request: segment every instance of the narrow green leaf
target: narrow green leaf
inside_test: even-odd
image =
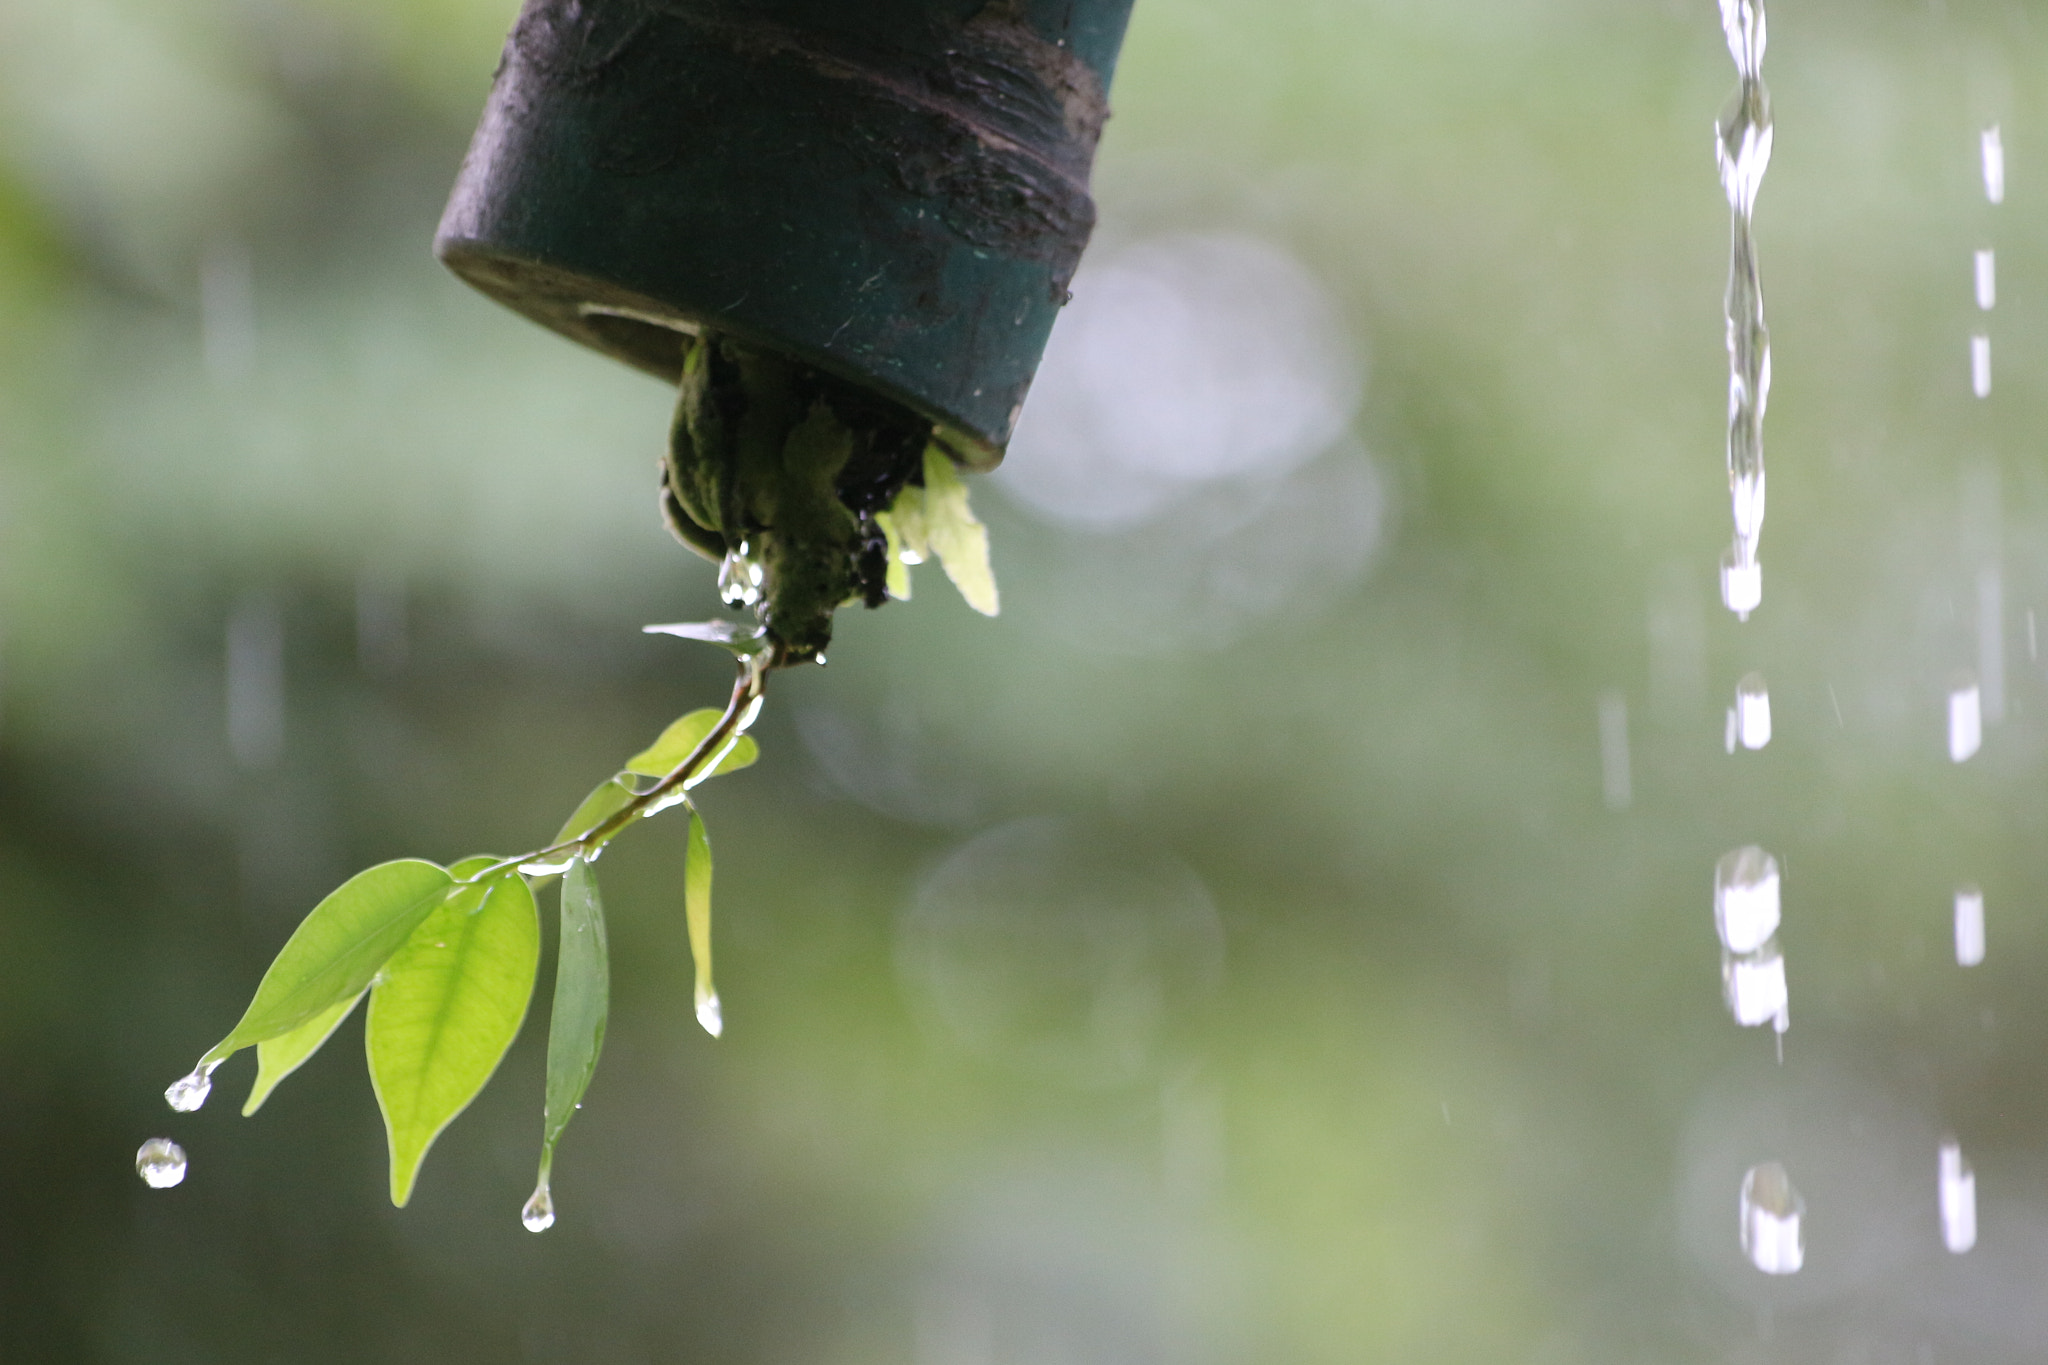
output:
[[[722,1009],[713,983],[711,931],[713,862],[705,824],[693,804],[690,809],[689,831],[686,849],[685,886],[686,917],[690,944],[695,967],[694,1003],[696,1016],[701,1026],[714,1038],[722,1034]]]
[[[984,615],[995,616],[999,611],[999,597],[990,565],[987,531],[969,509],[967,490],[950,457],[935,444],[927,446],[924,459],[925,486],[924,517],[931,548],[970,607]]]
[[[358,996],[417,926],[445,899],[453,881],[447,869],[423,860],[407,859],[384,863],[357,874],[319,903],[297,928],[264,975],[247,1010],[233,1030],[202,1059],[202,1065],[213,1064],[244,1048],[291,1032],[345,1000]]]
[[[242,1112],[243,1116],[253,1115],[262,1105],[276,1086],[308,1060],[327,1040],[353,1010],[363,996],[359,994],[343,1001],[288,1032],[257,1044],[258,1073]]]
[[[616,775],[592,790],[565,823],[552,842],[559,844],[580,837],[620,810],[632,800],[634,794]]]
[[[428,916],[387,964],[381,982],[372,988],[366,1026],[366,1047],[371,1077],[387,1130],[392,1201],[401,1207],[408,1201],[423,1157],[442,1130],[470,1103],[495,1070],[520,1029],[535,986],[539,954],[538,916],[530,887],[516,872],[493,878],[475,893],[453,897]]]
[[[685,760],[714,728],[723,712],[712,708],[704,708],[689,713],[670,724],[650,747],[627,761],[626,771],[643,776],[663,777]],[[717,776],[749,766],[758,759],[758,747],[753,738],[741,735],[707,776]]]
[[[875,513],[875,522],[885,535],[886,576],[885,589],[889,597],[903,601],[911,600],[912,586],[909,563],[904,557],[905,541],[893,511]]]
[[[643,633],[667,635],[719,645],[744,659],[768,647],[766,629],[758,625],[750,626],[721,619],[699,622],[652,624],[643,627]]]
[[[609,973],[605,923],[597,882],[587,862],[580,858],[571,863],[562,882],[559,951],[548,1048],[541,1181],[545,1185],[556,1143],[581,1102],[596,1067],[605,1032],[609,998]]]

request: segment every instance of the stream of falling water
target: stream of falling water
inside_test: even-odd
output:
[[[1767,40],[1763,0],[1720,0],[1723,28],[1739,77],[1738,88],[1716,125],[1716,155],[1721,181],[1731,209],[1730,271],[1725,302],[1729,379],[1727,457],[1735,537],[1721,564],[1723,602],[1744,621],[1761,602],[1761,572],[1758,551],[1765,509],[1765,477],[1762,430],[1770,383],[1770,353],[1752,224],[1755,200],[1770,159],[1773,134],[1769,96],[1760,71]]]

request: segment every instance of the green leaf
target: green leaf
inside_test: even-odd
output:
[[[618,775],[603,782],[587,796],[565,823],[553,841],[556,845],[581,837],[626,806],[633,799],[634,793],[621,781]]]
[[[885,536],[886,577],[885,589],[889,597],[903,601],[911,600],[912,590],[910,563],[904,556],[906,543],[893,510],[875,513],[874,520]],[[898,501],[913,490],[912,486],[906,485]],[[921,496],[922,489],[916,489],[917,493]]]
[[[686,851],[685,882],[686,917],[690,944],[695,967],[694,1003],[696,1016],[701,1026],[714,1038],[722,1034],[722,1009],[713,983],[711,934],[713,861],[706,828],[699,812],[691,805]]]
[[[718,709],[704,708],[689,713],[670,724],[650,747],[627,761],[626,771],[643,776],[664,777],[685,760],[712,731],[722,714]],[[728,749],[725,755],[705,777],[717,776],[749,766],[758,759],[758,747],[753,738],[741,735]]]
[[[571,863],[562,882],[559,951],[548,1048],[541,1175],[542,1187],[547,1185],[556,1143],[582,1101],[599,1058],[608,1015],[609,973],[605,923],[597,881],[587,862],[579,857]]]
[[[717,619],[702,622],[654,624],[643,626],[643,633],[667,635],[715,644],[743,658],[760,652],[768,646],[766,628]]]
[[[242,1112],[243,1116],[253,1115],[262,1105],[276,1086],[308,1060],[327,1040],[353,1010],[363,996],[359,994],[348,998],[287,1033],[262,1041],[257,1045],[258,1073]]]
[[[371,1077],[388,1134],[392,1202],[401,1208],[408,1201],[423,1157],[443,1129],[471,1102],[491,1076],[519,1031],[535,986],[539,955],[538,915],[531,890],[518,873],[507,873],[444,903],[419,924],[371,991],[366,1027],[366,1047]]]
[[[926,447],[924,462],[925,486],[923,504],[925,530],[932,551],[938,556],[946,572],[970,607],[986,616],[996,616],[999,611],[999,597],[990,565],[987,531],[969,509],[966,487],[950,458],[937,444]]]
[[[424,860],[406,859],[380,864],[354,876],[319,903],[294,932],[263,977],[248,1008],[233,1030],[202,1059],[202,1067],[215,1063],[241,1049],[287,1034],[337,1005],[360,994],[417,927],[445,899],[453,883],[449,871]]]

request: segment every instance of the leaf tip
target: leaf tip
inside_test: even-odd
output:
[[[695,1014],[700,1026],[713,1038],[721,1038],[723,1027],[721,1002],[716,992],[701,987],[697,990],[695,1002]]]

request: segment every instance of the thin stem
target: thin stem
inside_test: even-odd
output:
[[[739,732],[744,715],[764,697],[766,674],[774,664],[771,650],[741,659],[740,672],[727,705],[717,722],[687,757],[649,789],[639,793],[621,809],[579,837],[496,862],[461,880],[460,884],[474,884],[518,867],[568,853],[592,853],[600,849],[615,835],[671,791],[688,784],[701,768],[721,759]]]

